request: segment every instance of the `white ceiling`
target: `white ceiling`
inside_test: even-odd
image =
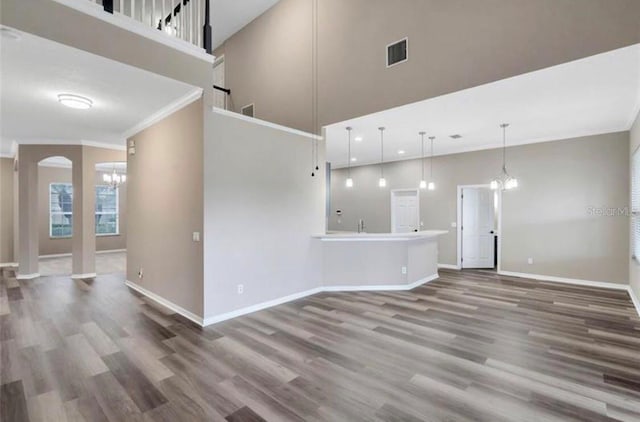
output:
[[[278,2],[280,0],[213,0],[212,7],[212,21],[213,43],[214,48],[218,47],[227,39]]]
[[[123,133],[173,103],[193,93],[197,88],[190,85],[22,32],[15,31],[19,36],[18,41],[4,36],[0,37],[0,117],[1,155],[9,154],[13,140],[26,143],[46,140],[50,143],[67,143],[71,141],[89,141],[124,146]],[[70,93],[90,98],[93,102],[93,108],[86,110],[73,109],[61,105],[56,98],[59,93]]]
[[[500,122],[510,123],[507,133],[508,146],[628,130],[640,107],[640,43],[632,46],[446,95],[368,115],[327,126],[327,158],[334,168],[346,166],[347,162],[347,139],[346,126],[353,126],[352,139],[359,135],[364,140],[352,143],[352,156],[358,160],[351,165],[371,164],[380,161],[380,137],[378,127],[385,126],[385,162],[419,157],[421,153],[418,133],[423,130],[436,137],[434,144],[435,155],[439,155],[499,147],[502,143]],[[453,134],[460,134],[463,138],[456,140],[449,138]],[[424,145],[428,155],[428,138]],[[399,155],[398,150],[405,150],[405,155]]]

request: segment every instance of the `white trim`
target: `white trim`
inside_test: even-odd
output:
[[[215,57],[207,53],[204,49],[194,45],[177,37],[171,36],[162,31],[156,29],[132,18],[115,11],[111,14],[104,11],[102,6],[89,1],[67,0],[53,0],[56,2],[131,32],[151,40],[175,49],[210,63],[214,63]]]
[[[19,280],[29,280],[34,279],[40,277],[40,273],[22,274],[18,273],[16,276],[16,279]]]
[[[202,97],[203,92],[203,88],[196,88],[178,99],[155,112],[132,127],[128,129],[121,134],[122,138],[126,139],[140,132],[190,104]]]
[[[585,280],[545,275],[506,271],[498,271],[498,274],[501,275],[531,279],[535,280],[577,285],[589,287],[594,287],[628,291],[628,284],[620,284],[608,282]]]
[[[84,140],[62,140],[58,139],[36,138],[26,139],[18,141],[18,145],[56,145],[67,146],[71,145],[76,146],[84,146],[108,149],[123,151],[126,151],[126,145],[119,145],[105,142]],[[117,141],[120,142],[125,143],[124,139]]]
[[[0,268],[16,268],[18,267],[18,263],[16,262],[8,262],[6,263],[0,263]]]
[[[71,275],[71,279],[90,279],[98,277],[96,276],[98,275],[94,272],[95,273],[74,274]]]
[[[437,279],[439,276],[437,273],[406,285],[381,285],[359,286],[322,286],[289,295],[229,312],[205,318],[204,319],[148,290],[138,285],[127,280],[125,284],[129,287],[139,292],[160,304],[177,313],[204,327],[213,324],[248,314],[296,300],[315,294],[325,292],[356,291],[411,290],[421,285]]]
[[[386,58],[385,64],[387,69],[395,66],[399,64],[407,62],[409,59],[409,40],[408,36],[388,44],[385,48],[385,60]],[[388,48],[391,46],[406,40],[406,57],[405,59],[389,65],[389,52]]]
[[[38,259],[47,259],[54,258],[71,257],[73,253],[62,253],[60,254],[55,254],[39,255]],[[113,253],[126,252],[126,249],[115,249],[111,250],[103,250],[95,251],[95,254],[106,254]],[[67,237],[65,238],[69,238],[71,237]]]
[[[272,128],[286,132],[298,135],[309,138],[315,140],[323,140],[323,137],[309,133],[296,129],[291,128],[270,122],[250,117],[234,112],[227,110],[222,109],[215,107],[211,107],[212,112],[222,115],[234,118],[248,122]]]
[[[628,286],[628,292],[632,301],[637,312],[639,317],[640,317],[640,300],[635,294],[632,287],[630,286]]]
[[[307,296],[322,292],[324,288],[320,287],[319,287],[290,295],[261,303],[233,311],[205,318],[203,322],[203,326],[206,326],[258,311],[275,306],[300,299]]]
[[[166,299],[126,279],[125,285],[134,290],[140,293],[153,300],[159,304],[190,320],[199,325],[203,327],[203,318],[198,316],[197,315]]]
[[[457,185],[457,225],[456,229],[457,251],[457,256],[456,260],[458,269],[463,269],[462,260],[462,192],[464,188],[490,188],[490,184],[473,184],[469,185]],[[502,242],[502,190],[497,190],[498,199],[497,214],[497,235],[498,239],[497,246],[497,271],[499,272],[501,268]]]
[[[15,153],[1,153],[0,151],[0,158],[9,158],[11,159],[15,158]]]
[[[415,192],[417,199],[417,216],[418,230],[422,229],[421,228],[420,199],[420,188],[407,188],[405,189],[394,189],[390,190],[390,203],[391,207],[390,212],[390,217],[391,233],[396,233],[394,221],[395,221],[395,201],[397,193],[406,192]]]
[[[411,290],[421,285],[437,279],[439,276],[437,273],[418,280],[412,283],[403,285],[402,284],[386,285],[374,285],[336,286],[326,286],[322,287],[322,292],[332,292],[355,291],[404,291]]]
[[[461,270],[461,269],[458,265],[450,264],[444,264],[438,263],[438,268],[448,269],[457,270]]]

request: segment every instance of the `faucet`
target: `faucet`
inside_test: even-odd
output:
[[[357,228],[358,233],[363,233],[365,228],[364,220],[363,219],[359,219],[358,222],[358,230]]]

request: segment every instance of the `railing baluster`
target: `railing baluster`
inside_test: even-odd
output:
[[[134,19],[135,19],[135,0],[130,0],[130,8],[131,18]]]
[[[192,1],[194,0],[191,0],[189,3],[189,42],[193,44],[193,6]]]
[[[205,8],[204,12],[205,14],[204,18],[203,33],[203,46],[205,50],[208,54],[212,54],[212,44],[210,18],[210,0],[205,0]]]
[[[144,0],[142,0],[141,5],[141,10],[140,21],[143,23],[145,23],[145,6],[146,1]]]
[[[119,11],[118,9],[119,13],[120,13],[124,15],[124,0],[120,0],[119,3]]]

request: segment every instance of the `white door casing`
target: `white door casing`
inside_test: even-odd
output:
[[[463,188],[461,201],[462,205],[461,235],[462,245],[462,268],[494,268],[494,228],[495,219],[494,192],[490,189],[482,187],[472,187],[470,188]]]
[[[418,189],[404,189],[400,190],[391,190],[391,229],[392,233],[406,233],[420,230],[419,193]]]

